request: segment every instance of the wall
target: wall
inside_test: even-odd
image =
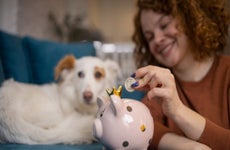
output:
[[[133,19],[135,12],[135,0],[92,0],[89,14],[90,18],[95,26],[101,30],[102,30],[106,37],[109,41],[129,41],[133,32],[134,27],[133,26]]]
[[[3,29],[8,31],[12,33],[16,33],[18,28],[17,27],[17,22],[18,18],[17,20],[18,6],[18,0],[0,0],[0,29]]]
[[[62,18],[65,12],[66,7],[66,3],[62,0],[19,0],[18,11],[18,34],[21,35],[31,35],[31,36],[39,38],[46,39],[58,40],[58,38],[53,33],[52,26],[49,21],[48,18],[48,13],[51,11],[55,12],[55,14],[61,18]]]
[[[103,33],[106,38],[107,42],[123,42],[130,41],[131,36],[133,31],[132,19],[134,14],[135,0],[38,0],[0,0],[0,29],[3,29],[7,31],[21,35],[30,35],[38,38],[56,40],[60,40],[55,35],[52,30],[53,27],[50,23],[48,19],[48,14],[50,11],[54,12],[60,22],[67,12],[73,15],[82,14],[86,14],[87,18],[86,22],[88,26],[98,29]]]

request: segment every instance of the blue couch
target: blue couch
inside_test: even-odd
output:
[[[15,35],[2,31],[0,31],[0,86],[3,81],[9,78],[13,78],[18,81],[27,83],[40,84],[54,82],[54,75],[53,73],[54,67],[57,63],[64,55],[69,54],[73,54],[77,58],[85,56],[96,56],[96,51],[94,46],[92,42],[81,42],[69,44],[45,40],[36,39],[32,37],[27,36],[23,37]],[[5,149],[12,150],[16,149],[31,150],[43,149],[50,150],[92,150],[97,150],[102,149],[102,144],[98,143],[95,143],[87,145],[65,145],[61,144],[55,145],[25,145],[10,143],[5,144],[0,144],[0,149]],[[137,92],[130,93],[125,90],[123,90],[121,97],[126,98],[133,98],[139,100],[143,97],[143,93]]]

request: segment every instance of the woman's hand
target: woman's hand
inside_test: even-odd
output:
[[[138,86],[134,87],[135,89],[140,90],[148,90],[147,95],[149,100],[157,100],[162,106],[163,113],[167,116],[171,118],[173,118],[177,111],[183,105],[179,98],[177,91],[174,77],[170,70],[155,66],[147,66],[137,70],[135,73],[135,77],[138,81]]]
[[[132,87],[138,90],[147,90],[147,95],[149,100],[158,100],[161,105],[164,114],[168,117],[172,119],[184,133],[186,136],[194,140],[198,140],[203,132],[206,122],[205,118],[201,116],[201,115],[185,106],[181,101],[178,94],[174,77],[170,70],[155,66],[147,66],[136,70],[135,75],[135,79],[139,82],[135,83],[134,83]]]

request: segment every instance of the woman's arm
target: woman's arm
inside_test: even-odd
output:
[[[149,66],[138,69],[136,72],[136,78],[139,79],[138,82],[139,86],[135,88],[139,89],[149,87],[149,89],[147,95],[149,100],[152,101],[158,101],[162,108],[163,113],[168,117],[172,119],[184,133],[186,136],[194,140],[198,140],[200,137],[205,127],[205,118],[200,115],[187,107],[182,103],[178,95],[174,77],[170,70],[155,66]]]
[[[174,115],[173,115],[171,119],[173,120],[184,133],[186,136],[194,140],[199,140],[199,139],[203,132],[205,127],[205,122],[206,122],[204,117],[194,111],[190,109],[184,105],[181,105],[177,110]]]
[[[166,133],[161,139],[158,148],[160,150],[210,150],[212,149],[203,144],[199,143],[195,141],[182,136],[177,135],[173,133]]]

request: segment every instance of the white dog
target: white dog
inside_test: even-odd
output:
[[[94,57],[84,57],[76,60],[74,56],[68,55],[59,62],[55,69],[55,76],[59,83],[54,83],[42,85],[26,84],[17,82],[12,79],[5,81],[0,90],[0,142],[8,142],[28,144],[55,144],[59,143],[70,144],[75,144],[90,143],[93,141],[92,128],[93,121],[97,110],[96,100],[99,95],[106,94],[105,90],[116,85],[116,80],[120,75],[120,69],[117,63],[111,60],[103,61],[101,59]]]

